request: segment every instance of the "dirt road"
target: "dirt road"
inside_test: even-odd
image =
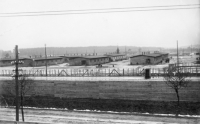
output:
[[[115,113],[117,114],[108,113],[88,112],[81,112],[62,110],[47,110],[29,109],[25,109],[25,121],[28,122],[52,123],[67,124],[65,123],[78,124],[117,124],[167,124],[199,124],[200,122],[200,118],[179,118],[169,117],[153,116],[139,115],[123,114]],[[15,109],[11,108],[0,108],[0,123],[5,120],[10,121],[14,121],[15,119]],[[20,118],[21,120],[21,116],[20,114]]]

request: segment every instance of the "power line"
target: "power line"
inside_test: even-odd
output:
[[[191,4],[189,5],[178,5],[162,6],[158,6],[140,7],[134,7],[120,8],[116,8],[98,9],[94,9],[76,10],[70,10],[52,11],[45,11],[31,12],[27,12],[9,13],[0,13],[0,17],[10,17],[27,16],[39,16],[56,15],[60,15],[77,14],[87,14],[104,13],[109,13],[126,12],[143,11],[151,11],[168,10],[174,10],[189,9],[193,9],[200,8],[199,4]],[[194,7],[189,7],[192,6]]]
[[[128,9],[139,9],[150,8],[154,8],[169,7],[182,7],[189,6],[187,7],[192,6],[199,6],[200,4],[189,4],[187,5],[176,5],[162,6],[152,6],[138,7],[131,7],[117,8],[111,8],[97,9],[91,9],[77,10],[66,10],[52,11],[44,11],[30,12],[23,12],[9,13],[0,13],[1,14],[32,14],[36,13],[35,14],[41,13],[45,13],[60,12],[69,12],[84,11],[97,11],[102,10],[100,11],[105,10],[114,10],[121,9],[119,10]]]

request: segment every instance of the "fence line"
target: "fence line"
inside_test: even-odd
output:
[[[50,77],[69,77],[67,76],[74,77],[106,77],[111,76],[109,77],[116,76],[114,77],[121,76],[143,76],[145,72],[145,68],[139,67],[137,68],[125,68],[127,69],[121,68],[106,68],[90,69],[48,69],[47,72],[47,76]],[[29,70],[23,70],[19,71],[19,74],[26,74],[26,75],[39,77],[46,76],[46,72],[45,69],[33,69]],[[195,76],[196,74],[196,76],[200,75],[200,66],[187,66],[183,65],[185,66],[179,66],[179,70],[185,73],[188,72]],[[168,70],[165,68],[151,68],[150,71],[152,76],[161,76]],[[12,76],[15,72],[12,70],[1,70],[0,72],[0,76]]]

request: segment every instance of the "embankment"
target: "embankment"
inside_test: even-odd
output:
[[[176,106],[176,102],[177,98],[175,92],[172,88],[168,87],[164,81],[138,80],[140,81],[42,81],[36,80],[34,83],[34,87],[29,94],[34,94],[34,99],[27,99],[25,105],[29,106],[48,107],[56,107],[72,109],[90,109],[119,111],[123,111],[156,112],[162,113],[165,108],[165,113],[169,113],[174,111]],[[180,97],[181,105],[185,114],[189,113],[194,114],[200,114],[200,85],[199,81],[191,81],[186,88],[180,89]],[[2,84],[10,81],[7,80],[0,80],[0,86],[1,94],[3,94]]]

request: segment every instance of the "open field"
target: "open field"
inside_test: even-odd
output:
[[[178,123],[182,124],[187,123],[192,123],[196,124],[200,123],[198,118],[182,118],[149,116],[125,114],[92,113],[81,112],[67,111],[37,110],[25,109],[25,120],[31,122],[36,122],[59,123],[90,123],[97,124],[101,123],[106,124],[123,123],[158,124]],[[91,88],[86,85],[81,85],[83,80],[85,84],[89,83],[96,84],[93,82],[98,81],[99,85],[100,84],[99,88],[103,87],[103,83],[102,81],[109,81],[104,84],[106,88],[103,89],[110,88],[108,92],[117,93],[113,96],[114,95],[105,95],[102,97],[108,98],[112,97],[117,97],[121,98],[125,96],[125,91],[129,92],[129,95],[133,94],[141,96],[141,94],[138,94],[138,86],[134,86],[129,90],[130,86],[125,81],[131,81],[130,84],[134,81],[139,84],[140,89],[144,89],[143,83],[147,87],[148,91],[152,91],[156,89],[162,83],[156,83],[156,85],[150,85],[149,81],[163,81],[163,77],[157,77],[152,79],[144,80],[144,76],[134,77],[66,77],[34,77],[34,80],[39,81],[39,85],[48,84],[44,82],[50,79],[50,83],[58,81],[64,81],[54,86],[59,86],[65,89],[69,88],[66,93],[62,90],[57,88],[59,92],[63,91],[68,98],[70,94],[73,96],[75,95],[71,93],[79,93],[79,91],[86,90],[89,92],[94,90],[94,88]],[[56,101],[55,105],[66,105],[62,100],[69,102],[68,104],[75,108],[80,107],[93,107],[96,105],[102,103],[97,107],[102,107],[102,109],[108,108],[111,109],[110,103],[106,101],[101,103],[102,100],[96,103],[93,100],[91,103],[86,100],[81,101],[77,102],[78,100],[72,101],[58,97],[56,97]],[[135,66],[129,65],[129,60],[124,60],[126,61],[121,61],[109,63],[103,65],[103,69],[132,68],[130,69],[141,68],[156,68],[161,69],[168,66],[168,64],[150,65],[141,65]],[[126,109],[130,107],[140,111],[146,110],[151,111],[154,104],[150,103],[148,109],[147,105],[139,106],[143,104],[139,103],[134,105],[135,102],[129,104],[125,102],[123,104],[119,104],[119,102],[114,101],[113,106],[118,108]],[[14,109],[4,108],[0,108],[1,112],[0,113],[0,120],[8,120],[14,121]],[[64,64],[53,66],[48,67],[48,69],[98,69],[94,66],[67,66]],[[159,88],[159,90],[156,90],[156,94],[146,92],[147,90],[140,92],[146,95],[151,95],[151,97],[148,96],[144,98],[152,99],[156,98],[160,99],[158,93],[163,93],[163,91],[172,91],[168,89],[164,90],[163,88]],[[173,108],[171,103],[168,105],[157,103],[152,109],[157,110],[164,111],[160,108],[168,108],[165,112],[170,112],[167,110]],[[193,106],[190,104],[183,104],[184,111],[185,113],[192,112],[191,110],[195,110],[195,112],[199,114],[199,109],[194,109],[188,108],[188,105]],[[42,102],[48,103],[47,106],[51,104],[55,100],[51,100],[45,97],[45,98],[40,99],[36,102]],[[34,67],[36,68],[28,67],[21,69],[41,69],[45,70],[45,67]],[[0,81],[3,80],[11,80],[11,77],[0,77]],[[194,81],[198,81],[200,80],[199,76],[190,78]],[[13,67],[5,67],[0,69],[0,71],[7,69],[14,69],[14,65]],[[114,86],[120,83],[117,81],[122,81],[123,86]],[[177,61],[174,57],[170,63],[174,63]],[[174,92],[170,92],[170,94],[175,100]],[[192,59],[189,58],[183,58],[188,62]],[[198,96],[192,95],[187,98],[190,100],[191,96],[200,98]],[[50,91],[50,93],[56,93],[55,89]],[[189,94],[184,95],[185,91],[184,90],[182,99]],[[89,94],[83,94],[83,92],[80,92],[81,96],[86,95],[86,96]],[[134,97],[130,95],[130,98],[139,98],[138,96]],[[190,94],[195,91],[191,88]],[[161,97],[166,100],[169,97]],[[47,90],[38,89],[42,92]],[[131,90],[137,87],[134,92]],[[194,87],[194,89],[198,89],[200,87]],[[99,89],[96,91],[104,91],[101,89]],[[125,90],[118,89],[123,88],[124,86]],[[172,109],[169,114],[173,113]],[[66,83],[67,87],[63,87]],[[70,92],[75,89],[75,92]],[[88,108],[93,111],[93,108]],[[69,82],[73,80],[75,82]],[[96,95],[93,92],[92,95]],[[32,100],[31,103],[35,103]],[[43,86],[46,88],[48,86]],[[60,100],[62,102],[57,102]],[[168,96],[170,95],[165,93]],[[115,95],[120,94],[119,96]],[[103,95],[103,93],[100,94]],[[43,103],[40,104],[43,105]],[[5,121],[2,122],[5,123]]]
[[[33,122],[28,124],[39,123],[49,123],[53,124],[55,123],[64,124],[68,123],[73,124],[120,124],[196,124],[200,123],[200,119],[199,118],[189,117],[181,117],[177,118],[164,116],[158,116],[160,115],[154,116],[145,114],[143,115],[132,114],[124,113],[115,113],[95,112],[88,112],[72,111],[62,110],[34,109],[25,109],[25,121],[28,122]],[[9,108],[0,108],[0,124],[14,124],[14,123],[10,122],[15,120],[15,109]],[[21,116],[20,114],[20,118],[21,120]],[[10,121],[8,122],[6,123],[6,121]]]

